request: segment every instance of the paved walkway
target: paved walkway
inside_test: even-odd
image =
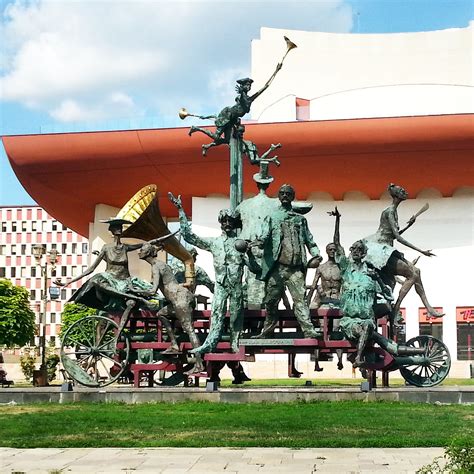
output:
[[[422,466],[431,462],[434,457],[442,455],[444,450],[440,448],[372,448],[368,449],[346,448],[289,449],[285,448],[254,448],[240,449],[218,448],[158,448],[136,449],[105,448],[97,449],[90,448],[66,449],[22,449],[0,448],[0,473],[46,473],[50,474],[69,473],[113,473],[132,474],[136,472],[160,474],[199,474],[222,473],[228,474],[275,473],[303,473],[307,474],[320,473],[414,473]]]

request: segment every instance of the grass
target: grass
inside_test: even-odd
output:
[[[223,379],[221,383],[221,387],[245,388],[250,387],[254,388],[261,387],[303,387],[306,381],[310,380],[315,387],[330,387],[334,388],[343,387],[359,387],[363,380],[359,378],[327,379],[317,379],[305,377],[298,378],[266,379],[256,379],[241,385],[232,385],[232,379]],[[474,386],[474,379],[460,378],[447,378],[438,386]],[[390,378],[390,387],[405,387],[405,381],[400,378]],[[24,381],[18,381],[9,388],[32,388],[32,383]],[[51,383],[51,387],[59,387],[63,382],[56,380]],[[128,385],[116,385],[113,386],[128,387]],[[381,381],[379,377],[378,383],[381,387]]]
[[[407,403],[347,401],[340,402],[237,404],[221,404],[205,402],[161,403],[130,405],[112,403],[108,404],[43,404],[8,406],[0,406],[0,444],[6,447],[24,448],[51,447],[227,447],[416,447],[445,446],[454,438],[461,438],[469,445],[474,444],[474,418],[472,406],[458,405],[434,405]]]
[[[255,379],[242,385],[238,385],[237,387],[286,387],[297,386],[301,387],[304,386],[306,381],[310,380],[313,386],[320,387],[330,387],[334,388],[343,387],[359,387],[363,380],[359,378],[329,379],[314,379],[306,377],[300,377],[302,378],[272,379]],[[456,378],[447,378],[438,386],[474,386],[474,379]],[[390,378],[390,387],[404,387],[405,383],[404,379],[398,378]],[[236,387],[236,386],[232,384],[232,379],[224,379],[221,383],[221,387]],[[381,386],[382,382],[380,378],[378,378],[377,383]]]

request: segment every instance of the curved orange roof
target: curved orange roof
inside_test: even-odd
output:
[[[188,128],[163,129],[12,136],[1,137],[9,160],[20,181],[36,202],[62,223],[81,234],[87,236],[89,222],[93,221],[95,205],[99,203],[120,207],[142,186],[152,183],[159,185],[161,213],[166,216],[176,216],[176,211],[166,198],[167,191],[182,195],[185,208],[189,214],[192,196],[204,197],[216,193],[229,195],[229,170],[228,147],[222,146],[211,149],[206,157],[202,157],[200,145],[210,140],[198,132],[191,137],[187,135]],[[332,194],[335,199],[341,199],[345,192],[359,190],[373,199],[378,199],[390,181],[402,183],[413,196],[425,188],[435,187],[445,196],[450,196],[457,187],[474,185],[474,114],[453,115],[296,122],[246,125],[246,138],[254,141],[262,153],[272,143],[282,142],[283,146],[279,153],[281,167],[272,169],[275,180],[270,190],[275,190],[284,182],[292,183],[296,189],[298,199],[304,199],[309,193],[321,191]],[[256,192],[255,184],[251,178],[257,169],[244,161],[244,192]]]

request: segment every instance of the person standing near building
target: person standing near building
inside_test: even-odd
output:
[[[263,328],[257,338],[263,338],[272,334],[278,322],[278,304],[282,297],[286,286],[292,296],[295,316],[303,332],[305,338],[315,338],[319,336],[311,321],[309,314],[309,308],[305,296],[305,280],[307,260],[306,253],[306,247],[313,257],[320,257],[320,252],[308,227],[306,219],[291,208],[295,197],[294,187],[285,183],[280,189],[278,195],[281,204],[268,219],[265,234],[260,238],[263,242],[263,256],[259,278],[265,282],[265,305],[267,314]]]

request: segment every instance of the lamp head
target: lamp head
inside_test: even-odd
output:
[[[36,244],[32,246],[32,249],[33,255],[37,262],[38,263],[40,262],[43,255],[45,255],[46,251],[46,245],[42,244]]]

